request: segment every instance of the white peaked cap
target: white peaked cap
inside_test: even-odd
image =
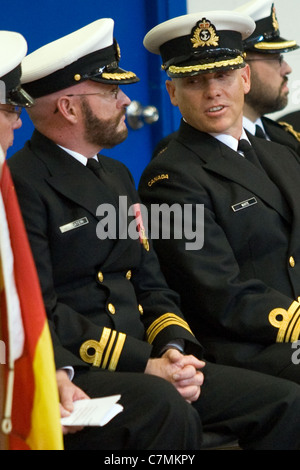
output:
[[[22,78],[22,83],[25,89],[36,98],[77,84],[88,79],[104,83],[116,83],[125,84],[139,81],[134,73],[120,69],[118,65],[120,58],[120,49],[113,35],[114,21],[110,18],[101,18],[76,31],[47,44],[28,55],[24,60],[22,66],[23,71]]]
[[[16,32],[4,31],[0,31],[0,77],[4,76],[16,68],[22,61],[26,55],[28,47],[25,38],[20,34]]]
[[[271,0],[252,0],[235,9],[234,11],[249,15],[255,21],[268,17],[270,14],[272,6],[274,2]]]
[[[255,25],[252,19],[242,14],[225,11],[215,11],[197,12],[177,17],[160,24],[155,27],[147,33],[144,39],[144,45],[146,49],[153,53],[160,54],[160,46],[164,43],[176,38],[177,38],[191,34],[191,30],[195,25],[200,20],[204,17],[214,24],[217,30],[237,31],[241,33],[243,39],[251,35],[255,28]]]
[[[43,46],[27,56],[23,62],[23,66],[22,82],[23,84],[37,80],[49,75],[58,70],[62,69],[76,61],[85,55],[107,47],[113,45],[113,35],[114,21],[108,17],[104,19],[100,19],[74,32]]]

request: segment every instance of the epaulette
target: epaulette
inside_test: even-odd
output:
[[[293,126],[288,123],[280,121],[278,124],[283,127],[285,131],[291,133],[300,143],[300,132],[295,131],[293,127]]]
[[[156,157],[162,154],[166,151],[168,147],[166,146],[165,146],[156,153],[154,153],[152,158]]]

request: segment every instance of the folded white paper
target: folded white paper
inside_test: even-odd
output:
[[[61,424],[64,426],[103,426],[113,419],[118,414],[123,411],[123,406],[117,403],[121,397],[121,395],[116,395],[102,398],[79,400],[73,403],[74,409],[70,416],[61,419]]]

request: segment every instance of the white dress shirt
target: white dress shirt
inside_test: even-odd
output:
[[[253,122],[244,116],[243,117],[243,127],[250,133],[255,136],[256,132],[256,125],[260,127],[264,133],[267,140],[270,140],[266,132],[261,119],[260,118]]]

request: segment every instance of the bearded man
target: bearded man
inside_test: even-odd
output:
[[[283,54],[297,50],[299,47],[294,40],[288,40],[281,37],[279,28],[279,24],[274,3],[270,0],[253,0],[236,9],[236,11],[250,16],[255,22],[256,28],[252,35],[244,40],[243,44],[247,62],[251,72],[251,89],[245,97],[243,127],[253,135],[288,146],[300,154],[299,134],[295,132],[292,126],[283,120],[275,121],[265,116],[282,110],[287,106],[289,94],[288,79],[292,69]]]

